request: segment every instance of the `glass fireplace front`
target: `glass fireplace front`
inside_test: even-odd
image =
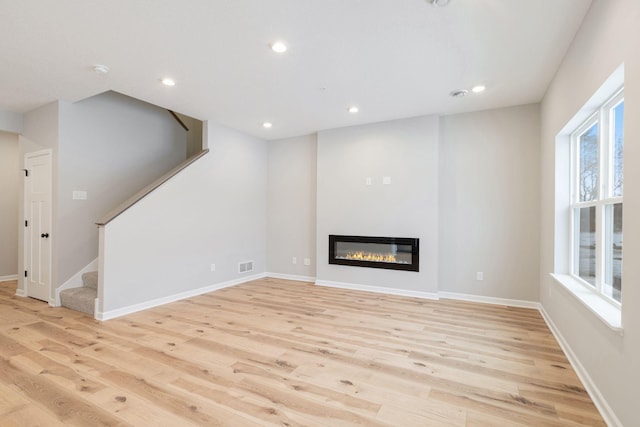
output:
[[[419,271],[419,239],[415,238],[380,237],[329,235],[329,263],[333,264],[366,267],[413,271]]]

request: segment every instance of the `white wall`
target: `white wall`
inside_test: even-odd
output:
[[[58,167],[57,195],[58,217],[58,257],[59,275],[54,287],[59,286],[98,256],[98,230],[95,224],[100,218],[142,188],[186,159],[186,133],[167,110],[114,92],[107,92],[75,103],[60,102],[60,134],[57,163]],[[87,191],[87,200],[72,200],[73,190]]]
[[[438,292],[438,116],[428,116],[318,132],[317,177],[317,279],[321,281],[400,289],[416,292],[431,293]],[[420,272],[416,272],[361,268],[328,264],[328,234],[420,238]],[[382,185],[383,176],[391,177],[391,185]],[[372,177],[372,186],[364,185],[367,177]]]
[[[300,137],[268,142],[267,235],[267,271],[278,274],[311,278],[316,277],[316,166],[317,148],[316,135]],[[304,258],[308,258],[312,261],[310,266],[304,266]],[[298,259],[296,264],[291,263],[294,256]]]
[[[245,278],[253,274],[263,274],[266,270],[267,149],[266,142],[218,125],[206,123],[209,153],[153,192],[105,226],[102,253],[104,258],[102,295],[98,314],[109,317],[115,313],[125,312],[137,304],[147,304],[151,301],[191,292],[214,285]],[[249,260],[254,261],[254,272],[238,274],[238,262]],[[211,271],[212,262],[216,265],[215,271]]]
[[[539,277],[539,104],[447,116],[441,118],[440,137],[440,190],[439,211],[440,249],[439,253],[440,291],[522,300],[537,301]],[[483,272],[484,281],[476,280],[476,272]]]
[[[638,424],[637,386],[640,381],[640,287],[640,265],[637,261],[640,257],[640,143],[640,123],[637,119],[640,115],[640,51],[637,44],[640,39],[640,3],[635,0],[595,0],[582,26],[541,104],[541,183],[542,187],[540,297],[544,308],[622,425],[633,426]],[[618,335],[597,318],[571,294],[548,276],[554,269],[554,256],[555,136],[621,63],[625,63],[625,131],[624,260],[622,312],[624,335]]]
[[[16,134],[0,131],[0,243],[0,277],[13,276],[18,274],[18,232],[19,192],[22,176],[18,138]]]

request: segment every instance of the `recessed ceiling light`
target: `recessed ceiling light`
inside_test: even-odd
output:
[[[471,90],[475,93],[480,93],[484,91],[485,91],[486,87],[483,85],[476,85],[478,86],[474,86]]]
[[[108,66],[100,64],[97,64],[93,66],[94,73],[95,72],[99,74],[107,74],[110,70]]]
[[[359,108],[356,106],[350,106],[347,111],[350,113],[354,114],[359,112]]]
[[[458,98],[461,97],[466,97],[464,96],[468,95],[469,91],[465,89],[461,89],[459,90],[455,90],[451,92],[450,91],[450,96]]]
[[[447,6],[450,2],[450,0],[426,0],[432,5],[438,7],[442,7]]]
[[[170,78],[163,78],[161,82],[166,86],[175,86],[175,84],[176,84],[174,80]]]
[[[272,123],[270,122],[264,122],[263,125],[264,128],[270,128],[272,127]]]
[[[277,41],[272,44],[271,47],[272,50],[277,53],[282,53],[286,52],[288,48],[287,47],[285,43],[281,41]]]

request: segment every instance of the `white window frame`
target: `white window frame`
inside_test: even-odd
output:
[[[600,297],[620,309],[622,304],[604,292],[604,282],[605,272],[612,267],[606,254],[607,248],[607,240],[604,232],[612,215],[606,215],[607,208],[623,201],[623,196],[613,196],[614,152],[615,143],[614,134],[613,110],[624,100],[624,88],[621,87],[597,109],[595,113],[582,122],[570,135],[571,155],[571,198],[569,207],[571,242],[569,246],[570,276],[588,289],[593,291]],[[596,122],[598,126],[598,188],[596,200],[580,201],[580,178],[580,137],[586,133]],[[580,208],[595,207],[596,223],[596,260],[595,287],[579,276],[579,256],[580,235],[578,229]]]

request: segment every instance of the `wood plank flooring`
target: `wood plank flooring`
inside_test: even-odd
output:
[[[83,314],[26,298],[15,297],[16,282],[0,282],[0,426],[372,426],[605,426],[603,421],[538,311],[448,300],[432,301],[319,287],[303,282],[263,279],[101,323]]]

